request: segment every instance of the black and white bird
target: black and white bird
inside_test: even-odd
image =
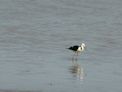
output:
[[[77,55],[77,57],[79,53],[83,51],[84,51],[85,47],[86,47],[85,43],[81,43],[81,45],[80,46],[76,45],[70,47],[67,49],[74,51],[76,53],[73,55]]]

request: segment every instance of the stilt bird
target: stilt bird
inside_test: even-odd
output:
[[[83,42],[80,46],[76,45],[70,47],[67,49],[74,51],[75,52],[74,56],[77,55],[77,57],[79,53],[83,51],[84,51],[84,50],[86,46]]]

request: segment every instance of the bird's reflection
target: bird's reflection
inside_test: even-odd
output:
[[[85,79],[84,78],[84,72],[83,68],[80,64],[79,65],[77,61],[72,61],[72,67],[71,65],[69,69],[71,74],[75,77],[79,78],[81,80]]]

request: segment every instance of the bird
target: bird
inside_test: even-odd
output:
[[[85,47],[86,47],[85,43],[81,43],[80,47],[79,45],[75,45],[68,48],[70,50],[74,51],[75,53],[73,57],[76,55],[78,56],[79,53],[83,51],[84,51]]]

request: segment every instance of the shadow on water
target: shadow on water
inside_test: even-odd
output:
[[[74,76],[73,77],[79,78],[77,79],[83,80],[84,78],[84,70],[82,66],[80,66],[82,65],[77,62],[77,59],[73,59],[75,60],[72,60],[72,64],[69,69],[70,73]]]

